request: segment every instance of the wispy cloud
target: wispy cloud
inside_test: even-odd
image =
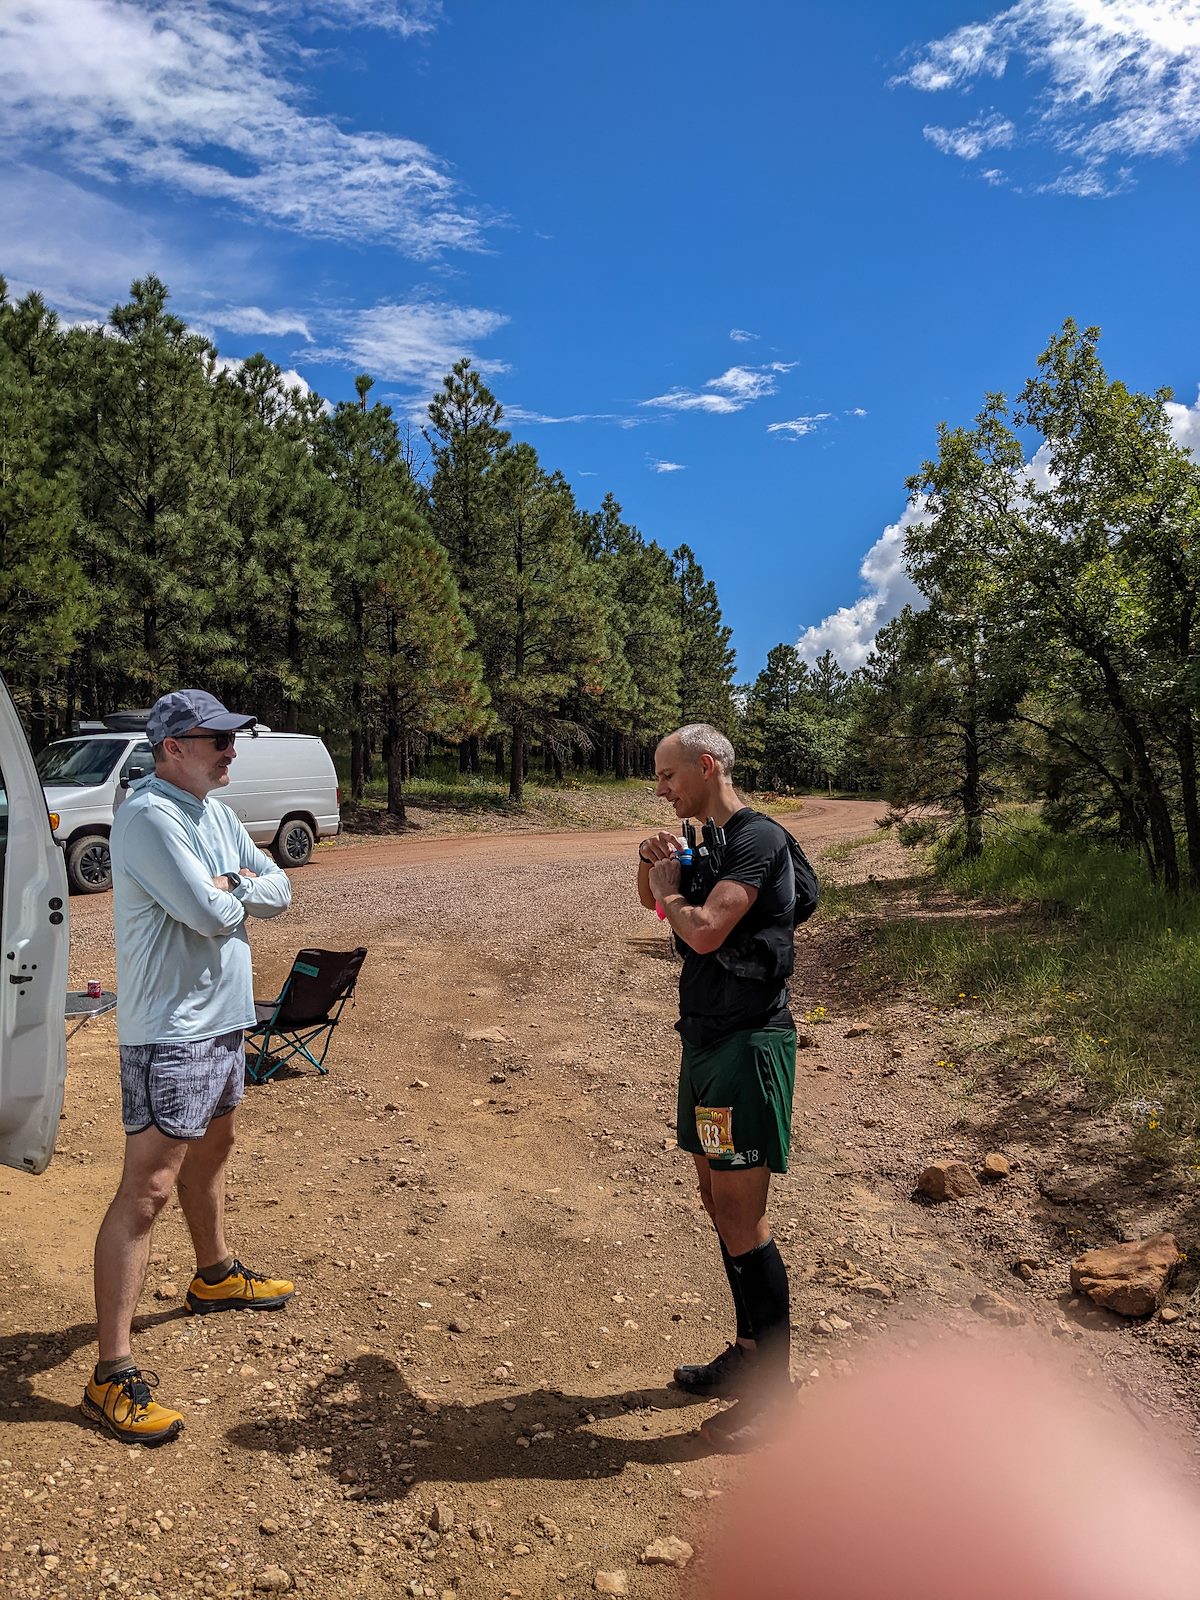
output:
[[[206,319],[217,327],[234,333],[271,336],[284,336],[294,332],[311,342],[312,338],[308,318],[298,313],[287,310],[272,312],[253,306],[241,307],[228,307],[221,310],[208,310],[205,314]]]
[[[478,357],[476,346],[506,324],[508,318],[501,313],[479,308],[438,303],[382,303],[367,308],[326,312],[319,333],[327,341],[303,352],[307,361],[351,366],[381,378],[398,381],[430,393],[460,357],[469,355],[479,372],[492,373],[507,371],[505,362]]]
[[[697,411],[720,415],[734,414],[753,402],[775,393],[778,387],[778,377],[793,369],[798,363],[777,361],[754,367],[732,366],[719,376],[706,381],[701,390],[678,388],[640,402],[642,406],[674,411]]]
[[[343,28],[358,26],[394,32],[405,38],[417,38],[434,33],[442,20],[443,10],[441,0],[310,0],[307,5],[300,5],[297,0],[270,0],[269,9],[274,13],[302,12],[312,25]],[[268,8],[264,0],[258,0],[261,9]]]
[[[329,6],[286,7],[271,0],[248,0],[238,7],[201,0],[22,0],[0,7],[0,132],[10,152],[35,149],[68,171],[100,183],[132,182],[235,207],[262,222],[316,237],[387,243],[419,259],[450,248],[479,249],[490,218],[463,202],[448,165],[419,141],[351,128],[304,108],[302,86],[285,75],[305,59],[291,29],[314,17],[329,20]],[[428,8],[377,0],[366,7],[365,20],[411,32],[436,14]],[[349,0],[338,0],[336,10],[346,16]]]
[[[780,435],[795,440],[806,436],[817,430],[821,424],[830,418],[831,413],[818,413],[812,415],[799,417],[789,420],[768,424],[767,432]]]
[[[53,171],[14,162],[0,165],[0,215],[5,223],[0,248],[0,268],[15,296],[37,289],[66,319],[88,318],[104,321],[116,301],[126,299],[131,281],[153,270],[174,290],[194,302],[210,291],[212,282],[243,280],[251,247],[223,232],[195,244],[186,237],[164,240],[153,224],[121,204],[113,192],[95,192]]]
[[[964,160],[973,161],[987,150],[1010,147],[1016,135],[1015,124],[996,112],[986,116],[981,115],[965,126],[951,129],[930,125],[923,129],[924,136],[942,153],[955,155]]]
[[[686,470],[685,466],[679,463],[663,460],[651,459],[648,463],[651,469],[657,473],[673,473]]]
[[[867,416],[868,412],[865,408],[859,407],[849,409],[846,414],[853,417],[860,418]]]
[[[759,334],[740,328],[736,328],[730,329],[729,336],[730,340],[740,343],[745,343],[759,340],[761,336]]]
[[[1033,184],[1036,189],[1099,197],[1117,192],[1131,181],[1130,161],[1147,156],[1183,155],[1200,137],[1200,7],[1195,0],[1020,0],[984,22],[966,25],[917,49],[910,66],[893,81],[925,92],[970,91],[980,79],[1001,80],[1012,63],[1024,68],[1024,80],[1038,85],[1020,128],[995,114],[957,129],[926,129],[926,136],[949,153],[973,161],[983,150],[1019,143],[1047,145],[1069,165]],[[986,175],[994,183],[999,176],[993,168]]]
[[[504,407],[504,421],[532,425],[554,426],[591,423],[609,424],[626,429],[641,426],[647,419],[620,413],[578,413],[560,416],[547,414],[518,405],[511,405],[506,403]]]

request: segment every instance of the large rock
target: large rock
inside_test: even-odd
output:
[[[1148,1316],[1160,1306],[1164,1292],[1182,1259],[1176,1239],[1171,1233],[1160,1233],[1142,1240],[1089,1250],[1072,1262],[1070,1274],[1071,1287],[1078,1293],[1085,1294],[1096,1304],[1125,1316],[1137,1317]]]
[[[934,1201],[941,1201],[966,1198],[981,1193],[980,1186],[973,1172],[967,1164],[955,1158],[947,1158],[933,1163],[922,1172],[917,1183],[918,1191]]]
[[[693,1546],[674,1535],[668,1535],[657,1539],[647,1546],[640,1559],[643,1564],[650,1565],[672,1566],[681,1569],[687,1565],[694,1553]]]

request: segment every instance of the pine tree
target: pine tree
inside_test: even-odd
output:
[[[8,299],[4,280],[0,278],[0,666],[20,706],[29,713],[31,736],[40,745],[50,733],[52,688],[93,613],[84,577],[74,552],[74,533],[78,518],[77,482],[64,456],[59,377],[62,340],[55,318],[38,295],[29,295],[14,306]]]
[[[522,444],[503,450],[489,476],[489,513],[493,537],[476,570],[475,616],[485,675],[497,716],[508,727],[511,743],[509,794],[514,801],[522,798],[527,747],[531,737],[540,737],[561,750],[574,741],[577,729],[563,710],[574,689],[591,696],[602,693],[606,637],[604,611],[575,532],[572,502],[563,480],[544,474],[532,446]]]

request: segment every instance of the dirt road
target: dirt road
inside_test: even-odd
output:
[[[715,1354],[731,1332],[720,1262],[692,1191],[691,1161],[674,1150],[674,962],[661,927],[632,895],[635,834],[537,834],[347,842],[295,875],[293,911],[254,930],[258,993],[274,994],[298,946],[369,947],[358,999],[332,1049],[330,1076],[289,1075],[247,1092],[231,1179],[231,1238],[250,1265],[297,1279],[297,1297],[280,1315],[191,1319],[179,1309],[192,1266],[176,1209],[160,1222],[134,1350],[188,1420],[180,1441],[158,1452],[127,1450],[82,1421],[76,1405],[92,1359],[89,1251],[116,1179],[121,1149],[114,1029],[105,1019],[75,1035],[60,1152],[42,1179],[0,1173],[0,1581],[15,1596],[248,1594],[271,1582],[311,1595],[585,1596],[598,1570],[624,1569],[632,1596],[682,1595],[702,1580],[722,1495],[741,1468],[703,1453],[693,1430],[707,1410],[666,1387],[674,1364]],[[772,1213],[794,1285],[796,1374],[808,1385],[850,1372],[866,1340],[922,1316],[946,1331],[979,1323],[971,1299],[998,1289],[1046,1328],[1063,1319],[1056,1269],[1073,1240],[1042,1214],[1038,1175],[1052,1158],[1010,1121],[1015,1178],[968,1209],[915,1207],[912,1177],[945,1143],[999,1138],[997,1099],[965,1103],[937,1021],[905,1000],[863,996],[855,961],[860,930],[817,919],[802,933],[794,1009],[826,1008],[800,1058],[793,1171],[777,1185]],[[1189,1416],[1189,1320],[1135,1337],[1079,1315],[1063,1331],[1157,1413]],[[73,981],[113,978],[109,901],[73,901]],[[808,848],[868,831],[879,808],[858,802],[816,801],[788,821]],[[649,1541],[672,1532],[696,1546],[688,1572],[638,1565]],[[1011,1260],[1036,1245],[1049,1269],[1033,1286],[1012,1279]],[[854,854],[856,871],[901,872],[883,846]]]

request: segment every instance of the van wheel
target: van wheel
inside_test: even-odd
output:
[[[273,847],[273,852],[278,863],[285,868],[301,867],[309,861],[315,844],[315,835],[311,827],[302,818],[291,818],[282,824]]]
[[[73,841],[66,850],[66,865],[70,887],[78,893],[98,893],[112,890],[112,869],[109,840],[105,835],[84,835]]]

